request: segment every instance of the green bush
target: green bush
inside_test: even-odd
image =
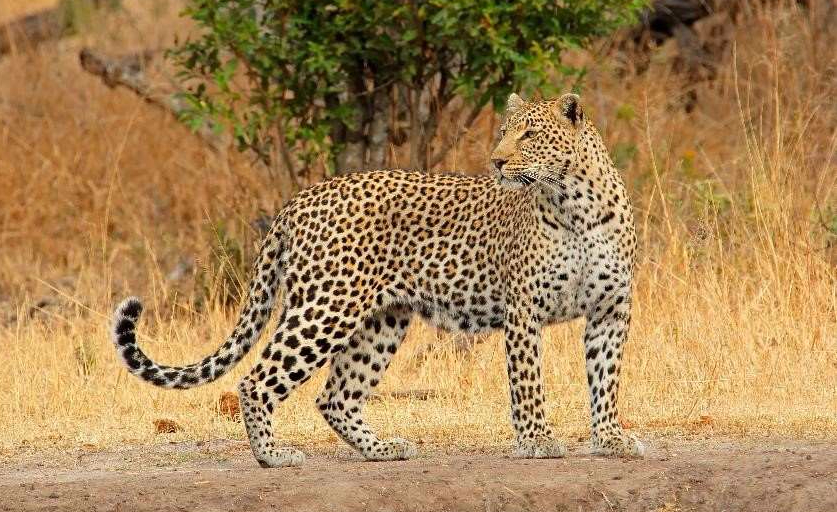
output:
[[[412,166],[425,168],[438,162],[456,139],[457,133],[431,155],[427,144],[436,136],[440,113],[453,103],[464,106],[462,126],[467,129],[483,107],[491,103],[500,108],[511,91],[554,93],[552,86],[580,71],[560,64],[561,51],[580,46],[631,21],[644,0],[518,0],[514,2],[479,0],[380,1],[342,0],[315,2],[300,0],[191,0],[185,13],[198,23],[201,35],[179,46],[173,53],[189,92],[185,95],[191,106],[183,118],[195,128],[209,123],[230,128],[240,148],[254,151],[265,163],[278,164],[296,174],[321,163],[334,172],[385,165],[387,142],[410,142]]]

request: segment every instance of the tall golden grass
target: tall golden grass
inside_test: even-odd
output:
[[[657,50],[644,74],[614,66],[614,59],[586,53],[572,56],[590,67],[582,98],[622,167],[636,207],[641,246],[635,293],[635,317],[625,360],[620,413],[640,436],[695,434],[837,438],[837,90],[837,28],[815,10],[828,4],[813,2],[812,13],[782,2],[754,12],[731,31],[730,43],[719,55],[715,80],[691,83],[673,64],[671,44]],[[251,366],[252,355],[220,382],[188,393],[157,390],[128,376],[117,361],[108,337],[110,308],[126,293],[142,295],[149,307],[140,329],[142,343],[156,360],[175,363],[190,362],[213,350],[231,327],[235,313],[216,290],[220,248],[235,247],[250,255],[257,236],[249,223],[259,211],[275,212],[283,198],[267,177],[239,156],[214,154],[176,122],[124,91],[111,91],[79,69],[74,54],[83,43],[117,52],[170,44],[174,33],[189,28],[165,2],[145,7],[138,1],[127,1],[128,12],[106,18],[78,37],[0,60],[0,392],[0,455],[85,445],[100,447],[161,442],[151,426],[154,419],[170,417],[185,428],[168,439],[245,438],[242,426],[216,413],[217,397]],[[385,398],[368,406],[370,421],[386,435],[397,434],[450,448],[481,448],[509,443],[507,391],[502,344],[494,334],[468,352],[455,351],[449,336],[416,322],[381,387],[383,391],[430,388],[439,392],[430,400]],[[588,417],[579,323],[548,328],[545,359],[549,418],[562,437],[586,436]],[[278,434],[289,443],[326,449],[339,443],[312,406],[323,374],[294,394],[277,412]],[[442,167],[478,171],[485,166],[493,116],[485,116]],[[686,113],[682,101],[689,93],[698,97],[694,111]],[[193,270],[171,275],[185,261]]]

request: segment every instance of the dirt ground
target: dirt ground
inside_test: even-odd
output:
[[[789,441],[746,442],[727,440],[675,441],[652,441],[648,456],[642,460],[620,460],[589,456],[582,445],[573,447],[568,457],[558,460],[520,460],[508,458],[506,450],[499,448],[478,453],[445,453],[426,448],[418,459],[404,462],[366,463],[342,447],[311,457],[302,468],[259,469],[243,442],[180,443],[114,452],[80,452],[47,458],[33,454],[0,464],[0,511],[216,511],[243,510],[255,512],[269,510],[426,512],[435,511],[723,511],[837,511],[837,443]]]

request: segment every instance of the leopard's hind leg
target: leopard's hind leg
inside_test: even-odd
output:
[[[369,460],[396,460],[412,458],[417,452],[414,443],[398,438],[382,440],[364,423],[363,409],[370,393],[378,384],[404,337],[412,313],[407,307],[397,306],[380,312],[365,320],[355,332],[344,351],[335,355],[331,365],[331,372],[323,390],[317,400],[318,409],[337,434]]]
[[[313,307],[303,304],[298,307],[288,306],[281,315],[275,336],[262,353],[262,357],[248,376],[243,377],[239,384],[239,394],[243,417],[254,456],[262,467],[296,466],[304,463],[305,457],[301,451],[287,447],[278,447],[275,442],[271,417],[276,406],[287,398],[292,391],[310,378],[315,370],[323,366],[334,354],[342,351],[355,329],[357,322],[353,317],[337,316],[325,307]]]

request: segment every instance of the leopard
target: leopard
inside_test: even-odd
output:
[[[416,444],[403,438],[382,439],[364,419],[364,406],[397,352],[414,317],[446,330],[471,334],[502,330],[505,349],[514,456],[522,458],[560,458],[568,451],[548,423],[542,361],[544,327],[584,318],[583,346],[590,412],[591,451],[604,456],[643,457],[646,445],[621,427],[617,404],[623,350],[629,331],[637,244],[631,202],[623,180],[578,95],[570,93],[555,98],[526,101],[514,93],[509,96],[485,173],[473,175],[398,169],[370,170],[326,179],[297,193],[279,211],[260,245],[236,325],[217,351],[198,362],[184,366],[165,366],[150,359],[137,344],[136,327],[144,306],[133,296],[118,304],[113,317],[112,342],[129,372],[154,386],[173,389],[192,388],[218,380],[246,356],[258,339],[278,302],[281,306],[273,335],[250,372],[237,383],[241,414],[254,458],[263,467],[298,466],[307,458],[300,449],[279,444],[274,437],[274,414],[291,393],[327,364],[330,371],[314,404],[335,434],[369,461],[405,460],[417,455]]]

